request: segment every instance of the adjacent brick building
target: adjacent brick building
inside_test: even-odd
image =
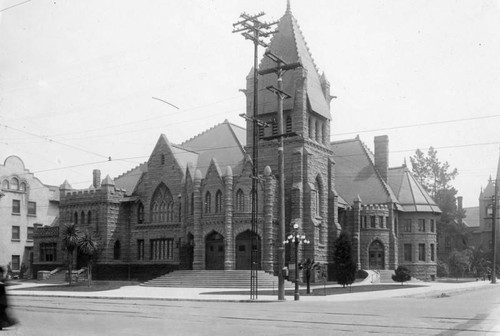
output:
[[[271,126],[259,129],[257,232],[251,231],[252,159],[253,122],[248,122],[245,129],[225,121],[178,145],[170,143],[166,135],[161,135],[148,161],[136,168],[112,180],[108,176],[101,184],[98,170],[94,172],[94,186],[85,190],[74,190],[66,183],[61,186],[61,216],[60,225],[71,222],[96,233],[103,242],[104,249],[97,263],[98,277],[122,277],[145,278],[177,269],[249,269],[251,248],[258,249],[257,263],[262,270],[278,273],[277,248],[282,243],[278,238],[278,142],[268,138],[278,133],[276,96],[264,88],[276,84],[276,75],[259,77],[258,118]],[[330,85],[325,75],[318,72],[296,20],[288,7],[278,26],[278,33],[272,38],[269,49],[288,63],[300,62],[303,67],[285,72],[282,89],[292,97],[284,101],[284,127],[289,136],[284,139],[285,226],[289,231],[295,223],[311,243],[300,246],[299,259],[311,258],[332,267],[334,241],[342,229],[351,232],[358,266],[365,269],[393,269],[400,264],[408,266],[416,277],[432,280],[436,273],[436,219],[441,211],[405,167],[388,169],[389,139],[385,136],[376,137],[374,155],[359,138],[331,143]],[[246,80],[247,116],[253,117],[253,70]],[[40,244],[61,241],[55,228],[40,233]],[[264,56],[258,69],[274,68],[274,62]],[[287,263],[293,260],[287,250]]]

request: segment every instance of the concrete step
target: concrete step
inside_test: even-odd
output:
[[[250,270],[233,270],[229,271],[221,270],[179,270],[164,275],[141,284],[142,286],[155,287],[173,287],[196,288],[249,288],[250,284]],[[278,277],[262,271],[257,271],[257,278],[258,288],[277,288],[278,284]],[[285,288],[293,288],[293,283],[285,280]]]

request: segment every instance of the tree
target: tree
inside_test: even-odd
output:
[[[64,225],[62,232],[62,241],[64,247],[68,253],[68,263],[69,281],[69,285],[72,286],[72,272],[73,254],[75,249],[77,248],[80,235],[79,229],[77,227],[74,223]]]
[[[87,261],[88,283],[89,288],[92,280],[92,264],[99,251],[99,244],[97,240],[92,233],[87,232],[79,238],[78,245],[78,250],[82,255],[86,256]]]
[[[422,186],[433,199],[442,211],[437,227],[437,233],[439,237],[449,236],[455,241],[455,248],[464,249],[467,247],[470,234],[464,224],[460,225],[460,219],[465,218],[465,211],[457,209],[456,196],[458,192],[450,183],[458,174],[457,168],[452,170],[448,162],[442,162],[438,159],[436,150],[431,146],[426,155],[419,149],[417,149],[414,156],[410,157],[413,173]]]
[[[477,247],[469,247],[470,255],[470,269],[476,277],[481,278],[479,277],[485,278],[489,262],[487,257],[487,253],[483,249],[481,245]]]
[[[339,236],[336,240],[334,246],[334,257],[335,269],[337,277],[337,282],[345,287],[347,285],[351,285],[354,281],[357,268],[356,264],[353,257],[352,247],[351,240],[347,232],[342,231]]]
[[[450,273],[457,278],[464,275],[465,272],[470,269],[471,261],[471,250],[465,250],[459,251],[455,249],[450,253],[448,260],[449,267],[450,269]]]
[[[429,194],[435,199],[438,190],[448,189],[452,187],[448,184],[459,174],[456,168],[449,172],[450,166],[448,162],[441,162],[437,157],[437,152],[433,147],[429,147],[428,151],[426,156],[420,149],[417,149],[414,156],[410,157],[410,159],[412,166],[412,171],[417,177],[420,183]]]
[[[306,260],[300,262],[300,268],[304,270],[305,274],[306,281],[307,287],[307,294],[310,294],[310,279],[312,272],[316,269],[320,267],[320,263],[314,262],[314,259],[307,258]]]
[[[411,273],[409,269],[403,266],[398,266],[396,270],[394,275],[392,275],[392,280],[396,282],[400,282],[402,286],[404,283],[405,282],[411,280]]]

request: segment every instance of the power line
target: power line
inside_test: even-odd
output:
[[[5,124],[0,123],[0,126],[17,131],[23,133],[36,137],[43,139],[47,141],[55,143],[77,150],[98,156],[103,157],[110,157],[101,154],[86,150],[82,148],[57,141],[50,138],[46,137],[27,131],[21,130],[17,128],[12,127]]]
[[[33,0],[29,0],[22,2],[2,9],[0,9],[0,12],[2,12],[6,11],[15,7],[17,7],[24,4],[29,2]]]
[[[374,129],[342,133],[338,133],[330,136],[331,138],[335,136],[353,134],[362,133],[366,133],[370,132],[390,130],[408,128],[433,125],[449,123],[474,120],[494,118],[500,117],[500,115],[491,115],[489,116],[483,116],[467,118],[440,121],[420,123],[403,125],[391,127]]]

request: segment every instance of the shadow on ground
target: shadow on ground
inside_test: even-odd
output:
[[[301,296],[322,296],[335,295],[355,293],[370,292],[386,290],[409,289],[407,288],[421,287],[423,286],[419,286],[411,285],[406,284],[402,286],[400,285],[367,285],[347,287],[345,288],[341,287],[337,287],[315,288],[310,294],[306,294],[306,290],[300,290],[299,292]],[[206,292],[200,294],[213,295],[250,295],[250,291],[243,290],[245,291],[228,291]],[[260,295],[277,295],[277,290],[272,290],[266,289],[264,290],[259,290],[258,293]],[[285,295],[294,295],[294,289],[288,289],[285,291]]]

